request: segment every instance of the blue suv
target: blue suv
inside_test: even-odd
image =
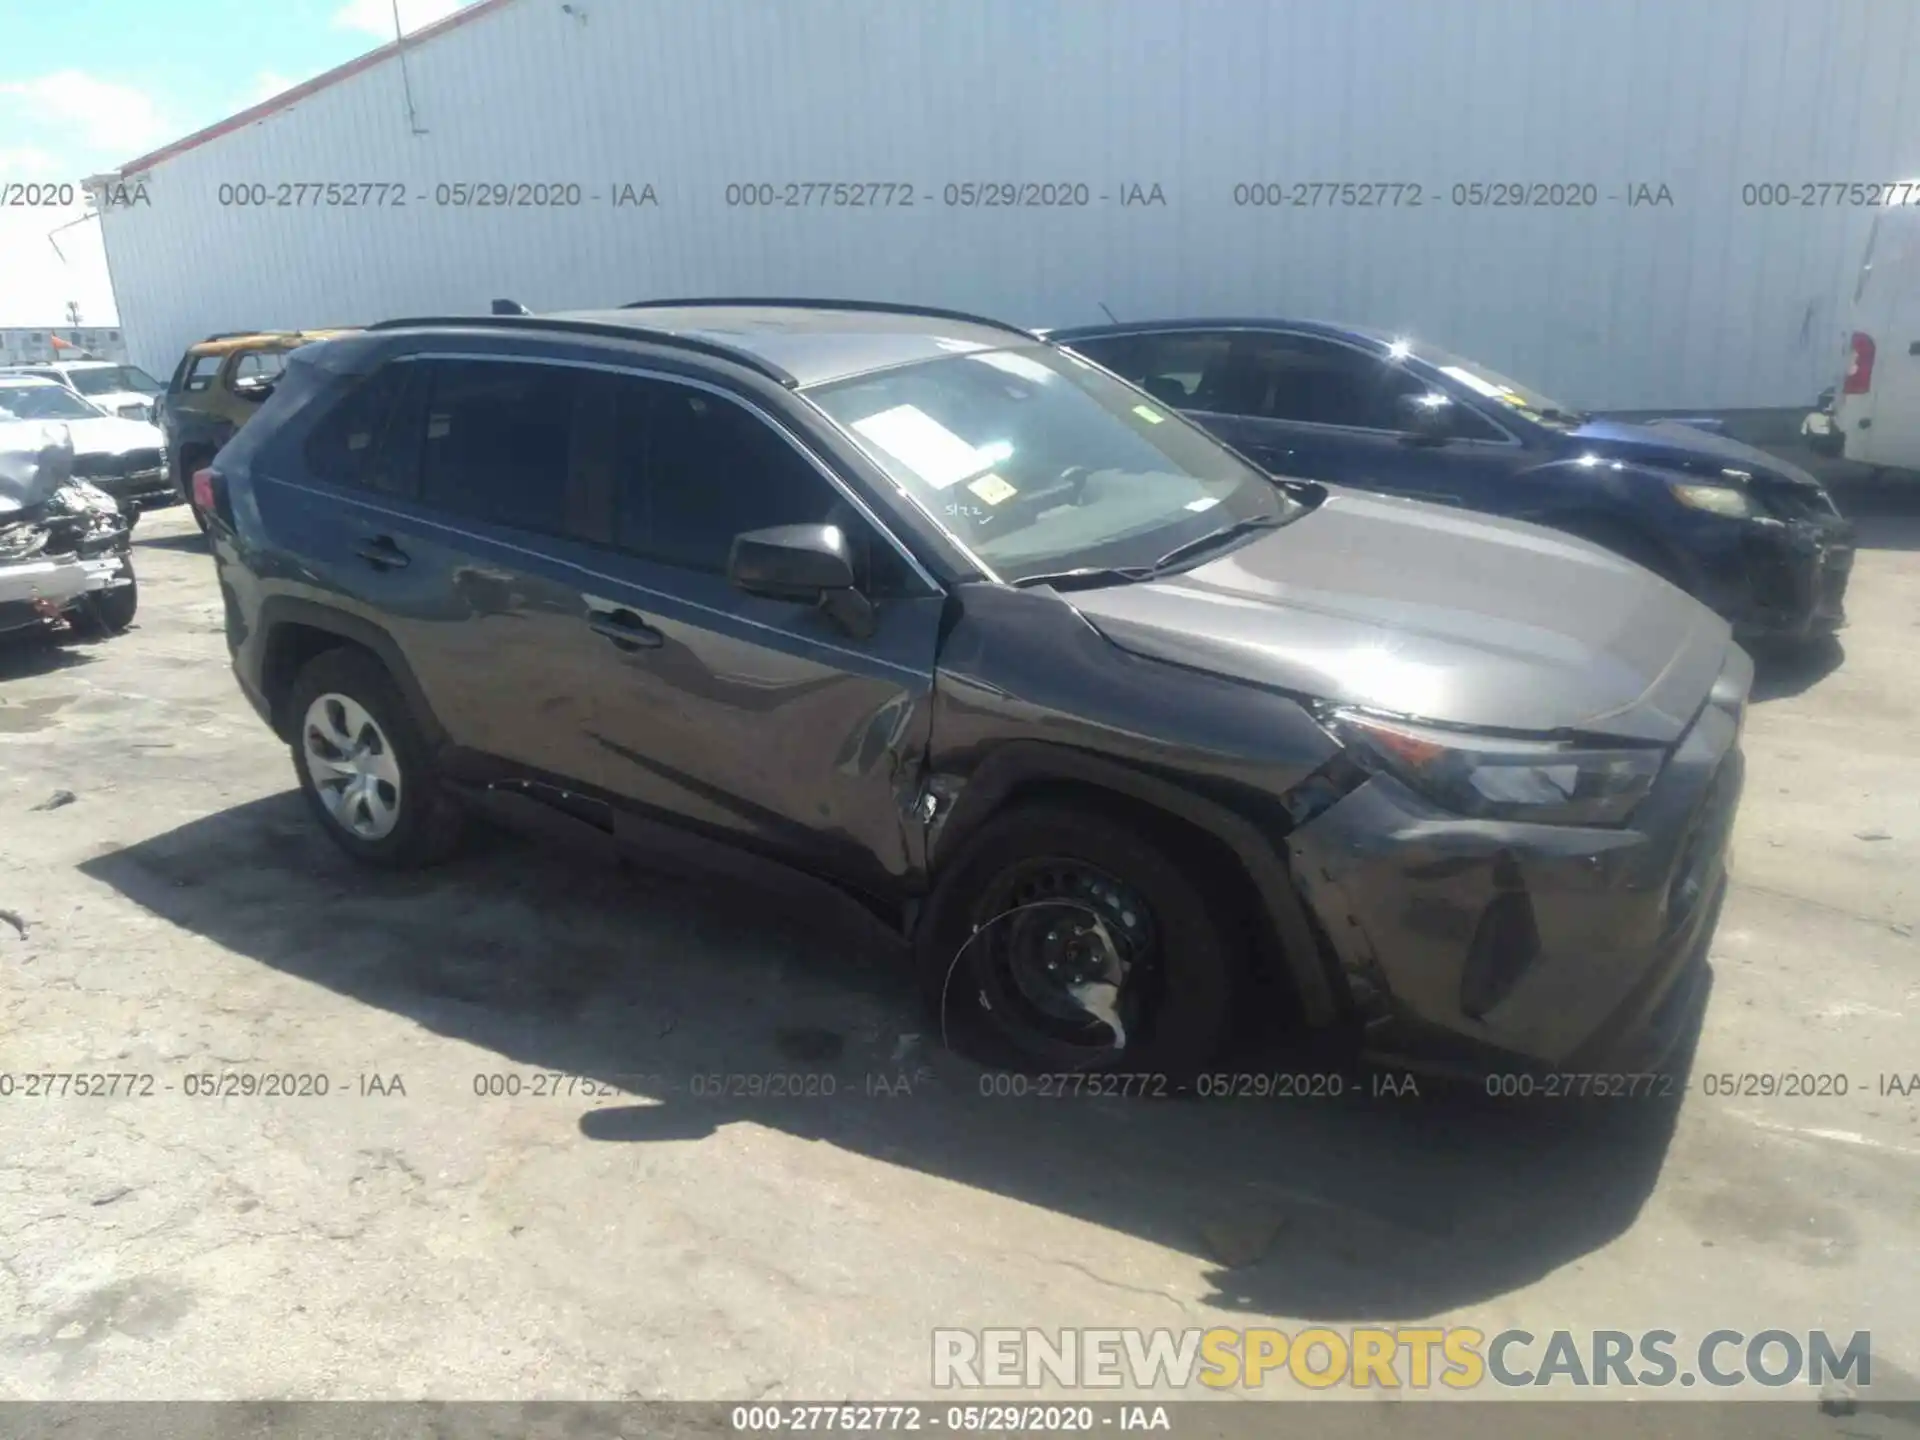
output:
[[[1670,581],[1729,619],[1742,639],[1816,640],[1842,628],[1855,533],[1817,477],[1774,456],[1680,421],[1631,424],[1594,418],[1463,357],[1364,328],[1284,320],[1197,319],[1053,330],[1049,336],[1147,390],[1274,473],[1454,505],[1547,525],[1599,543]]]

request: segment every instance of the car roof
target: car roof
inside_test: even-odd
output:
[[[1220,330],[1282,330],[1350,341],[1358,340],[1370,344],[1388,344],[1395,338],[1391,332],[1373,327],[1331,321],[1264,316],[1162,319],[1055,328],[1040,331],[1046,338],[1056,343],[1069,344],[1074,340],[1138,334]]]
[[[235,332],[209,337],[190,346],[188,350],[198,355],[227,353],[234,350],[259,346],[285,345],[291,347],[352,332],[351,327],[275,332]]]
[[[497,330],[582,332],[675,344],[745,365],[792,387],[806,387],[948,355],[1036,342],[1032,332],[988,318],[950,311],[866,301],[714,298],[644,302],[613,309],[592,309],[537,315],[446,316],[384,322],[375,329],[472,327]]]

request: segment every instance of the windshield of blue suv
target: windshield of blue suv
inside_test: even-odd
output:
[[[1588,418],[1576,409],[1474,361],[1440,350],[1419,346],[1412,351],[1418,358],[1476,394],[1518,411],[1527,418],[1550,425],[1578,425]]]
[[[1062,350],[1038,345],[974,350],[809,388],[805,395],[846,431],[907,495],[1005,581],[1083,568],[1148,566],[1171,550],[1245,522],[1283,521],[1302,508],[1301,503],[1160,403]]]

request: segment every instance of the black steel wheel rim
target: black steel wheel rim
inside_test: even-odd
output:
[[[1098,867],[1071,857],[1038,857],[1013,863],[993,878],[973,908],[972,970],[992,1012],[1014,1037],[1053,1052],[1078,1052],[1090,1063],[1115,1056],[1136,1033],[1158,965],[1159,936],[1152,914],[1138,890]]]

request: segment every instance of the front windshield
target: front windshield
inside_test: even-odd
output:
[[[30,420],[71,420],[100,418],[101,412],[65,388],[53,383],[0,385],[0,418]]]
[[[132,366],[104,366],[96,368],[75,369],[67,372],[72,387],[84,395],[91,396],[123,392],[158,393],[161,387],[140,368]]]
[[[979,349],[814,387],[805,393],[861,446],[905,494],[1002,578],[1009,581],[1083,568],[1148,566],[1170,550],[1247,520],[1282,520],[1301,507],[1275,484],[1169,410],[1085,362],[1051,346],[1035,345],[1004,349]]]
[[[1443,351],[1421,347],[1416,353],[1424,361],[1479,395],[1521,411],[1530,418],[1548,423],[1578,423],[1583,417],[1576,409],[1471,360]]]

